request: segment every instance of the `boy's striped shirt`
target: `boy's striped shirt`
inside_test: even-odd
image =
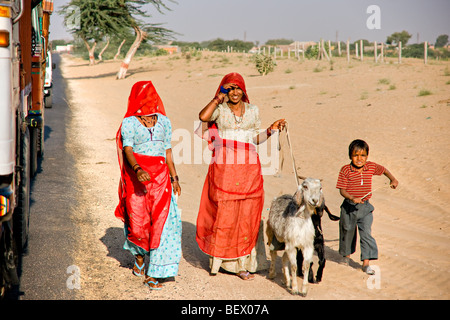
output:
[[[345,189],[348,193],[354,197],[360,198],[372,191],[372,175],[382,175],[385,171],[384,167],[373,162],[368,161],[364,166],[362,171],[358,172],[351,164],[344,165],[340,170],[337,182],[336,188],[341,189]],[[364,200],[368,200],[371,198],[371,194],[364,198]]]

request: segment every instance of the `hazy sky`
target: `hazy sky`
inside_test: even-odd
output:
[[[179,33],[178,40],[185,41],[202,41],[220,38],[227,40],[240,39],[264,44],[267,40],[282,38],[304,41],[316,41],[321,38],[328,40],[355,41],[361,39],[372,41],[385,41],[388,35],[405,30],[413,35],[408,43],[428,41],[434,43],[437,37],[442,34],[450,35],[450,0],[224,0],[177,0],[178,4],[164,0],[172,10],[161,14],[149,5],[147,12],[153,16],[148,22],[163,23],[165,27]],[[62,19],[56,11],[52,16],[50,34],[51,39],[71,38],[62,25]],[[366,21],[373,22],[373,11],[367,13],[367,8],[372,5],[379,6],[379,29],[369,29]],[[55,0],[55,11],[70,0]]]

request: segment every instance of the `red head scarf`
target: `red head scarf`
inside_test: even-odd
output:
[[[129,95],[127,111],[124,118],[137,115],[148,115],[156,113],[166,115],[163,103],[151,81],[139,81],[134,84]],[[121,131],[121,124],[116,135],[116,144],[118,156],[119,164],[122,173],[123,171],[123,147]]]
[[[159,113],[166,116],[163,103],[151,81],[139,81],[134,84],[131,90],[128,101],[128,108],[125,117],[128,117],[134,115],[147,115],[155,113]]]
[[[245,85],[245,82],[242,76],[238,73],[233,72],[226,75],[224,77],[221,82],[217,91],[216,92],[216,96],[218,95],[220,91],[220,87],[224,85],[229,83],[237,85],[239,88],[243,90],[244,94],[243,98],[242,99],[244,102],[249,103],[249,100]]]

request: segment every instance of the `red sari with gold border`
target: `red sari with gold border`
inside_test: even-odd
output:
[[[201,250],[211,256],[223,259],[233,259],[249,255],[256,244],[264,201],[263,179],[259,157],[253,144],[221,139],[214,125],[209,128],[210,141],[213,148],[213,154],[203,188],[197,221],[197,229],[196,240]]]

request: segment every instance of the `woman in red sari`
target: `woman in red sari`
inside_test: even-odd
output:
[[[255,272],[257,267],[255,246],[257,241],[264,201],[263,181],[259,157],[256,151],[256,145],[265,141],[271,135],[272,131],[282,129],[285,124],[284,119],[276,120],[265,132],[259,133],[260,122],[258,106],[250,104],[243,77],[237,73],[230,73],[223,78],[213,100],[204,107],[199,114],[200,121],[208,124],[208,128],[203,137],[208,140],[210,148],[213,152],[212,158],[203,188],[197,221],[197,229],[196,240],[201,250],[210,256],[211,274],[216,274],[220,268],[236,274],[244,280],[250,280],[255,277],[249,272]]]
[[[177,276],[179,263],[181,256],[181,218],[175,199],[175,194],[180,194],[181,190],[172,157],[171,144],[172,129],[170,121],[166,116],[163,104],[153,85],[150,81],[140,81],[133,85],[129,98],[127,111],[117,134],[116,142],[121,172],[121,179],[119,187],[119,203],[114,214],[124,222],[126,239],[123,248],[135,255],[135,262],[132,273],[137,276],[146,276],[144,282],[151,290],[160,290],[162,286],[157,279]],[[146,274],[144,260],[145,255],[149,255],[149,264]]]

